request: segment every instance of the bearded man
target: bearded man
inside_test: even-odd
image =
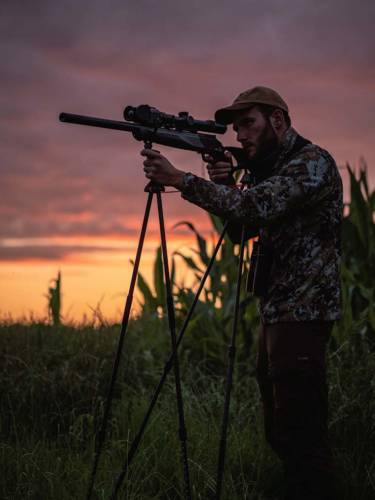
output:
[[[285,474],[287,500],[320,500],[333,498],[333,461],[328,436],[328,395],[326,379],[326,346],[334,323],[340,316],[340,231],[343,208],[341,179],[335,162],[328,152],[300,136],[291,126],[288,106],[278,93],[266,87],[255,87],[240,94],[231,105],[218,110],[214,117],[219,123],[232,124],[257,182],[243,190],[228,185],[232,167],[230,154],[227,161],[214,163],[211,157],[208,165],[209,181],[175,168],[164,156],[154,150],[143,150],[141,154],[147,157],[143,164],[146,177],[161,184],[173,186],[179,190],[183,198],[230,222],[228,233],[233,242],[238,243],[243,223],[248,237],[258,236],[260,244],[268,256],[262,275],[263,282],[259,288],[261,325],[257,363],[257,376],[264,409],[265,438],[282,461]]]

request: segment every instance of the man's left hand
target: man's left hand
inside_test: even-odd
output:
[[[143,162],[145,175],[150,180],[166,186],[173,186],[178,189],[182,189],[182,180],[185,172],[176,169],[165,157],[155,150],[149,149],[143,149],[140,154],[146,157],[145,161]]]

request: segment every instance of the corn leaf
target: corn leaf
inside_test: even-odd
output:
[[[156,300],[158,305],[165,307],[166,299],[165,285],[163,268],[163,264],[161,246],[159,246],[157,250],[155,259],[154,264],[154,285],[156,296]]]

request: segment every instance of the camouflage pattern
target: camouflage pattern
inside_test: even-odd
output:
[[[287,321],[336,320],[340,317],[340,239],[343,208],[342,182],[335,162],[328,152],[310,142],[288,160],[298,134],[291,126],[285,133],[280,154],[272,169],[271,176],[258,184],[245,190],[216,184],[187,172],[183,178],[182,197],[208,211],[230,221],[230,225],[241,227],[241,223],[245,223],[249,234],[258,232],[260,240],[271,243],[274,253],[267,293],[260,301],[260,311],[262,322],[268,324]]]

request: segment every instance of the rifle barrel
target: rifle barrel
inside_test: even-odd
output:
[[[87,125],[91,126],[125,131],[132,132],[140,126],[135,124],[131,124],[121,121],[112,120],[82,115],[61,112],[58,119],[62,122],[66,122],[76,124]]]

